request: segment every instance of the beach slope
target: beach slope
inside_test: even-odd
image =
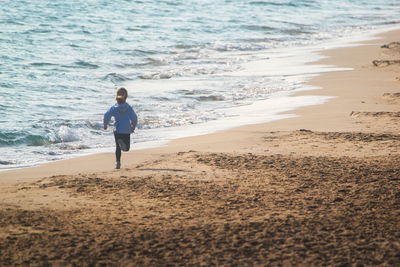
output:
[[[348,48],[343,48],[321,52],[329,57],[317,63],[354,69],[327,73],[311,80],[312,85],[322,86],[322,90],[300,93],[336,96],[323,105],[305,107],[294,111],[297,117],[264,124],[247,126],[213,134],[176,140],[165,147],[143,151],[135,151],[124,154],[124,167],[120,170],[112,170],[114,154],[102,154],[54,163],[32,168],[0,173],[0,266],[29,265],[35,266],[58,265],[100,265],[137,266],[194,265],[198,266],[223,265],[247,266],[260,265],[367,265],[397,266],[400,262],[400,30],[382,34],[379,39]]]

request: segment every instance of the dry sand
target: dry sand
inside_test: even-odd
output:
[[[319,63],[354,68],[354,70],[327,73],[312,80],[313,85],[323,86],[323,90],[301,93],[338,96],[323,105],[302,108],[295,111],[298,117],[265,124],[247,126],[213,134],[177,140],[162,148],[123,154],[123,170],[113,170],[114,154],[103,154],[48,164],[33,168],[0,173],[0,266],[17,265],[35,266],[58,265],[164,266],[183,265],[207,266],[214,265],[243,266],[266,265],[365,265],[400,266],[400,44],[400,31],[393,31],[382,35],[382,39],[371,41],[356,47],[323,51],[330,57]]]

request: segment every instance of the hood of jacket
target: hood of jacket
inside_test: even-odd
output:
[[[116,111],[120,113],[124,113],[128,111],[129,107],[130,107],[128,103],[124,102],[126,103],[122,103],[120,104],[116,103],[114,107],[115,107]]]

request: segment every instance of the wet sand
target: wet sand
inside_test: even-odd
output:
[[[396,42],[400,40],[400,31],[385,33],[381,39],[367,42],[361,46],[325,51],[329,57],[320,63],[352,68],[356,70],[327,73],[312,80],[312,84],[322,86],[323,90],[301,93],[338,96],[323,105],[302,108],[296,111],[298,117],[265,124],[242,127],[218,133],[173,141],[166,147],[144,151],[135,151],[123,155],[124,164],[122,170],[113,170],[114,154],[103,154],[45,165],[35,168],[1,173],[0,185],[0,265],[59,266],[169,266],[180,265],[211,266],[216,265],[239,266],[343,265],[400,266],[400,63],[400,49]]]

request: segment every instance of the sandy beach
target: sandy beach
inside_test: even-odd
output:
[[[127,153],[123,155],[123,169],[114,171],[114,153],[102,154],[55,162],[34,167],[0,173],[0,266],[169,266],[180,265],[203,266],[275,266],[308,265],[359,266],[400,266],[400,29],[380,35],[377,39],[351,47],[322,51],[326,58],[314,64],[333,65],[354,70],[329,72],[312,79],[310,83],[323,89],[304,92],[298,95],[322,95],[335,97],[322,105],[305,107],[291,112],[295,117],[264,124],[250,125],[212,134],[175,140],[163,147]]]

